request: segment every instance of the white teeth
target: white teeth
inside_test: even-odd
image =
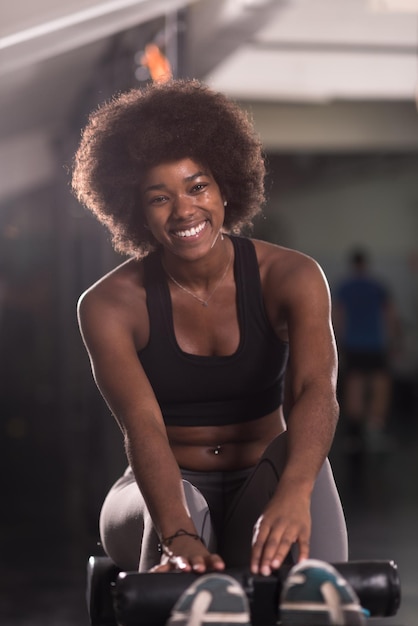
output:
[[[203,222],[197,226],[187,230],[181,231],[175,231],[176,236],[183,237],[187,237],[194,236],[201,232],[205,226],[207,222]]]

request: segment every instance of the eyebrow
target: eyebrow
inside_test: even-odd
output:
[[[186,177],[183,179],[185,183],[191,182],[195,179],[198,178],[203,175],[207,175],[207,172],[206,172],[202,170],[195,173],[191,175]],[[145,188],[144,192],[145,192],[156,190],[161,190],[166,188],[165,184],[161,183],[157,183],[159,184],[151,185]]]

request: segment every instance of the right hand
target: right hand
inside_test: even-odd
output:
[[[175,538],[165,554],[163,553],[159,564],[151,568],[150,572],[157,573],[177,571],[203,573],[207,571],[221,571],[225,569],[225,564],[222,558],[218,554],[210,553],[201,541],[185,536]]]

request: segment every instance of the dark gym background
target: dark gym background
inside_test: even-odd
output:
[[[36,8],[18,2],[7,11],[20,29],[0,32],[0,52],[3,56],[0,131],[0,447],[1,476],[0,543],[0,622],[6,626],[86,626],[85,573],[88,554],[98,553],[97,516],[106,491],[125,466],[121,435],[94,385],[76,322],[76,301],[83,290],[123,259],[112,251],[106,232],[71,198],[68,168],[89,110],[117,91],[137,86],[150,79],[140,61],[145,44],[155,41],[169,58],[175,75],[210,79],[250,109],[265,143],[269,169],[265,217],[257,222],[255,235],[311,254],[322,264],[332,288],[346,270],[346,254],[353,245],[362,244],[371,252],[374,271],[385,279],[394,296],[402,325],[402,343],[392,367],[394,389],[389,426],[393,446],[387,455],[367,458],[362,479],[363,490],[353,489],[339,428],[331,456],[346,511],[351,543],[351,558],[393,559],[399,564],[404,602],[397,617],[386,620],[388,626],[413,626],[418,613],[416,574],[418,491],[417,385],[418,355],[418,124],[413,75],[418,66],[418,13],[385,14],[390,21],[371,23],[373,14],[365,1],[338,3],[347,21],[347,42],[321,42],[315,35],[326,20],[337,20],[329,1],[315,3],[258,1],[124,2],[112,21],[104,3],[88,2],[73,15],[87,24],[84,29],[69,20],[65,31],[73,43],[59,49],[59,33],[53,42],[48,30],[57,27],[60,11],[45,0]],[[231,81],[228,60],[244,46],[246,53],[327,54],[342,74],[346,52],[386,60],[391,53],[399,65],[386,65],[392,76],[382,75],[382,95],[368,93],[380,66],[361,82],[365,93],[338,94],[327,99],[256,92],[257,75],[249,71]],[[275,42],[257,41],[257,33],[273,20],[284,24]],[[287,38],[287,29],[303,23],[304,11],[316,16],[315,29],[300,26],[298,45]],[[281,89],[284,56],[270,72],[269,83]],[[411,77],[411,91],[405,95],[400,87],[402,76]],[[47,28],[38,36],[29,29],[37,23]],[[390,32],[385,46],[378,42],[378,34]],[[259,73],[266,71],[260,59]]]

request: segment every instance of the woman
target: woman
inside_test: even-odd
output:
[[[268,575],[286,559],[300,560],[310,556],[338,562],[348,558],[344,518],[327,458],[339,413],[335,392],[337,367],[328,288],[319,266],[305,254],[239,235],[260,211],[263,202],[265,169],[260,142],[244,112],[235,103],[195,81],[173,81],[120,95],[91,115],[75,159],[73,187],[77,196],[111,231],[115,248],[131,257],[91,287],[79,300],[79,323],[97,385],[122,430],[130,467],[109,492],[101,512],[100,527],[104,549],[122,569],[219,571],[227,567],[251,567],[251,572]],[[285,373],[287,410],[285,423],[283,412]]]

